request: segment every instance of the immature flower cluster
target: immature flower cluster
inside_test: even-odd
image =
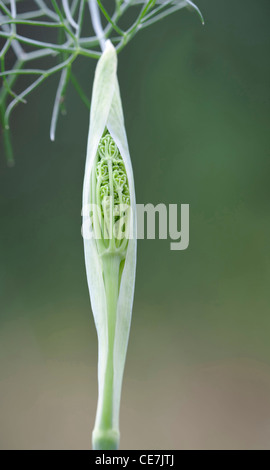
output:
[[[98,161],[96,167],[97,188],[97,192],[100,196],[103,211],[107,198],[111,196],[113,199],[113,205],[115,209],[115,216],[120,208],[118,206],[125,204],[130,205],[130,195],[125,166],[121,155],[111,135],[107,132],[100,141],[98,148]]]
[[[99,254],[117,253],[125,256],[127,247],[128,227],[128,220],[130,205],[130,194],[128,180],[125,165],[123,159],[115,142],[110,133],[106,130],[100,140],[97,151],[95,166],[95,170],[92,174],[92,184],[93,188],[92,201],[95,207],[93,209],[95,213],[93,218],[94,234],[97,239],[102,240],[102,243],[98,242]]]

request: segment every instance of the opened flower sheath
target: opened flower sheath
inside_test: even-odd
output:
[[[83,233],[86,269],[92,309],[98,336],[98,402],[95,426],[93,433],[93,449],[117,449],[119,444],[119,415],[121,390],[131,319],[135,280],[136,258],[136,209],[133,173],[126,135],[121,101],[117,77],[117,57],[115,49],[110,41],[107,41],[104,51],[96,67],[91,104],[90,123],[83,193]]]

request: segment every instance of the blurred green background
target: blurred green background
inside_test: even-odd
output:
[[[190,203],[190,247],[185,251],[170,251],[169,240],[139,240],[138,245],[138,264],[133,319],[123,387],[121,414],[121,449],[270,449],[270,289],[270,211],[270,159],[269,132],[270,104],[270,66],[269,1],[199,0],[206,22],[203,28],[197,16],[183,10],[140,33],[120,54],[118,71],[128,136],[133,163],[138,203]],[[27,106],[19,105],[11,121],[16,163],[15,168],[7,168],[1,147],[0,170],[0,323],[0,445],[2,449],[90,449],[97,398],[97,343],[86,281],[81,233],[81,198],[88,126],[88,112],[72,89],[67,98],[67,116],[60,119],[55,144],[49,141],[49,124],[57,82],[55,76],[29,98]],[[91,91],[95,62],[83,60],[77,68],[77,75],[85,90]]]

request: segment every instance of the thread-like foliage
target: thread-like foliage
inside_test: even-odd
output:
[[[62,108],[67,87],[69,82],[73,85],[84,103],[89,107],[90,103],[73,72],[73,64],[79,56],[96,59],[101,55],[106,39],[110,39],[115,46],[117,52],[121,51],[125,46],[140,30],[185,7],[189,7],[197,11],[203,21],[202,15],[196,6],[189,0],[117,0],[113,1],[99,0],[68,0],[56,1],[36,0],[29,2],[18,0],[0,0],[0,77],[2,81],[0,92],[0,121],[3,131],[3,141],[8,162],[12,165],[13,157],[9,131],[10,116],[18,103],[25,103],[27,96],[48,78],[56,74],[60,75],[51,119],[50,138],[54,140],[59,113]],[[119,24],[129,7],[134,7],[134,22],[124,31]],[[16,87],[18,79],[22,75],[27,75],[31,80],[24,90],[16,94]],[[52,65],[42,68],[35,68],[31,65],[36,61],[45,58],[51,58]],[[57,31],[57,40],[53,43],[34,38],[49,36],[53,29]],[[14,58],[13,66],[8,67],[6,57]],[[40,35],[38,31],[44,31],[48,33]],[[93,33],[85,37],[85,31]],[[111,12],[112,3],[115,11]]]

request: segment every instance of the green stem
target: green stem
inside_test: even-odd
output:
[[[118,418],[114,412],[116,402],[119,398],[114,396],[114,350],[115,332],[117,316],[117,306],[119,290],[119,271],[121,259],[119,255],[111,254],[109,255],[104,255],[102,259],[103,265],[103,274],[105,287],[107,306],[107,346],[106,357],[101,359],[106,365],[103,371],[104,377],[99,377],[99,380],[102,385],[99,390],[98,406],[95,427],[93,433],[93,450],[114,450],[118,448],[119,440]]]
[[[5,107],[5,103],[1,101],[0,108],[0,121],[2,129],[3,135],[3,143],[5,154],[6,154],[7,162],[9,166],[13,166],[14,163],[13,150],[11,142],[10,133],[9,129],[6,128],[4,123]]]
[[[84,92],[74,74],[72,72],[70,75],[70,79],[75,89],[84,103],[88,109],[89,111],[90,109],[90,101]]]

